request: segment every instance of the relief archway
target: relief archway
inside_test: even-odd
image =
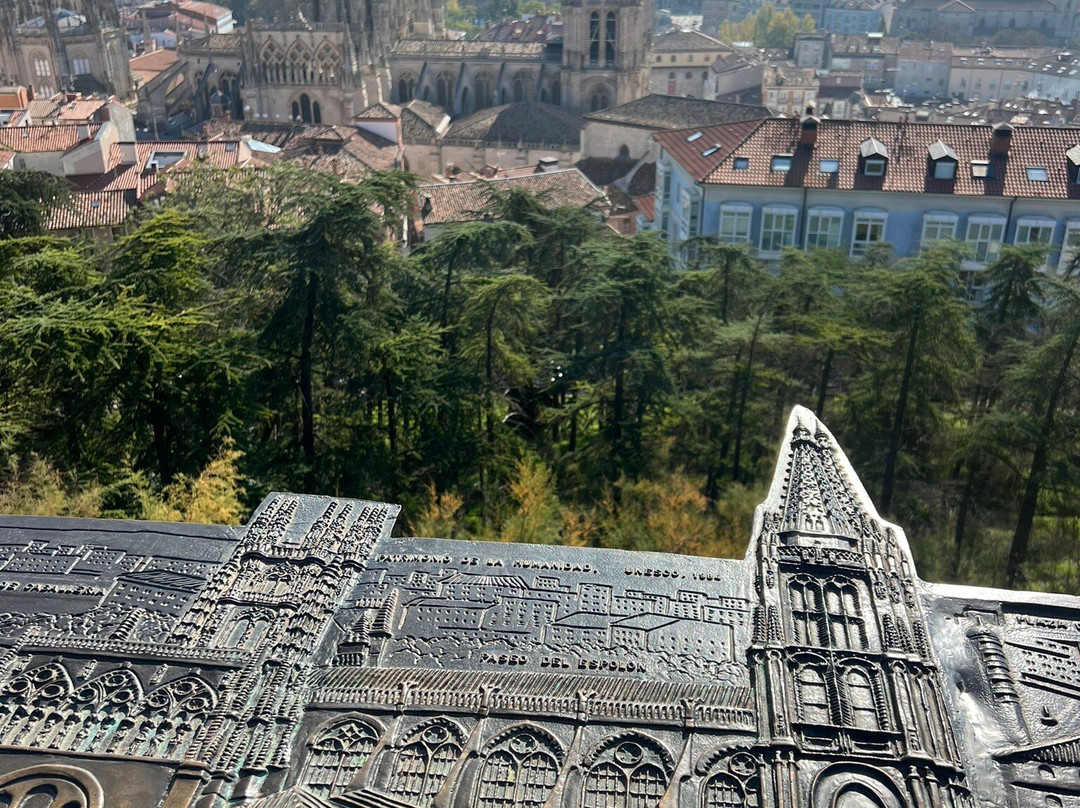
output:
[[[27,803],[44,808],[104,808],[104,795],[100,784],[91,772],[77,767],[50,764],[23,768],[5,775],[0,775],[0,800],[7,800],[3,804],[16,808]]]

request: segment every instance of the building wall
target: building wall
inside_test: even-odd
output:
[[[586,120],[582,135],[582,157],[593,157],[614,158],[622,156],[624,146],[627,152],[626,156],[636,159],[649,154],[653,160],[659,155],[659,147],[651,138],[652,128],[632,126],[610,122],[590,120]]]

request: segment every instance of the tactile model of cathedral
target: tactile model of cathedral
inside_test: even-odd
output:
[[[391,537],[396,505],[280,493],[268,496],[244,528],[100,520],[0,517],[0,805],[4,808],[896,808],[1062,808],[1080,805],[1080,598],[929,584],[918,579],[903,532],[881,518],[830,433],[807,409],[793,410],[770,493],[757,512],[746,558],[727,560],[607,550]]]

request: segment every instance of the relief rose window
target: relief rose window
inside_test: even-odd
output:
[[[378,743],[379,733],[372,724],[357,718],[350,718],[331,725],[317,734],[309,744],[301,782],[317,794],[324,796],[341,793],[358,774]]]
[[[555,744],[538,733],[523,728],[497,744],[484,761],[479,778],[475,804],[476,808],[539,808],[544,805],[556,783],[560,767],[559,760],[560,754]]]

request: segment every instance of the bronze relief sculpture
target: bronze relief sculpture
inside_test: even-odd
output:
[[[390,537],[396,505],[274,493],[242,528],[95,520],[0,517],[0,805],[9,808],[316,808],[890,808],[1061,807],[1080,804],[1080,598],[929,584],[918,579],[902,529],[881,519],[832,436],[806,409],[792,413],[769,497],[758,509],[746,558],[726,560],[607,550]]]

